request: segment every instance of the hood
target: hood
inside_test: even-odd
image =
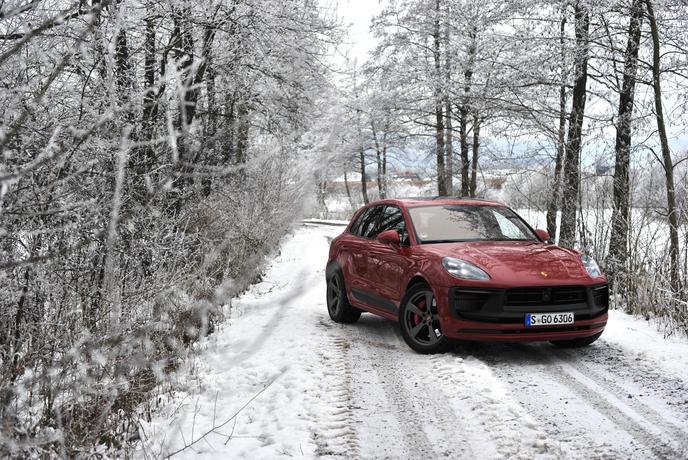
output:
[[[527,286],[532,285],[559,285],[588,284],[594,280],[603,280],[603,278],[593,278],[589,276],[581,261],[579,252],[550,244],[532,241],[482,241],[476,242],[447,243],[423,245],[429,251],[441,257],[453,257],[462,259],[477,265],[489,274],[493,282],[498,284]]]

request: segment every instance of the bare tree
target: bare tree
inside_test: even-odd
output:
[[[553,239],[556,237],[556,221],[560,203],[561,195],[561,176],[566,144],[566,127],[567,81],[568,77],[566,63],[565,32],[567,21],[567,3],[563,2],[561,8],[561,14],[559,34],[560,60],[560,64],[561,70],[559,92],[559,121],[554,172],[547,210],[546,221],[547,230]]]
[[[560,243],[567,247],[573,247],[576,240],[576,221],[579,203],[580,173],[580,156],[582,140],[582,130],[584,119],[587,91],[589,33],[590,17],[587,5],[579,0],[574,6],[576,43],[575,72],[574,86],[572,96],[572,107],[569,122],[569,127],[564,168],[564,179],[562,216],[560,238]]]
[[[665,176],[667,203],[667,217],[669,225],[670,279],[670,284],[674,293],[678,293],[681,288],[681,281],[679,275],[680,264],[679,257],[678,212],[676,205],[676,196],[674,178],[674,164],[669,146],[662,103],[661,78],[661,46],[658,27],[652,1],[645,0],[652,38],[653,51],[652,64],[652,84],[654,92],[655,113],[658,133],[660,140],[662,157],[660,161],[664,169]]]
[[[435,107],[436,153],[438,194],[441,196],[447,195],[446,175],[445,166],[445,132],[443,108],[443,89],[442,80],[444,76],[442,69],[441,43],[442,39],[441,34],[441,17],[442,11],[441,4],[441,0],[435,0],[435,6],[433,23],[434,27],[432,36],[433,42],[433,50],[435,90]]]
[[[638,63],[638,56],[640,44],[643,12],[643,0],[633,0],[626,48],[622,87],[620,88],[615,151],[616,152],[613,195],[614,199],[608,258],[606,266],[608,275],[613,283],[616,276],[624,276],[624,267],[628,254],[628,232],[630,192],[629,175],[632,134],[632,126]]]

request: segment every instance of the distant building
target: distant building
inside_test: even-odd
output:
[[[405,180],[421,180],[421,176],[416,172],[408,170],[400,172],[399,172],[393,175],[392,174],[392,179]]]
[[[603,162],[599,162],[595,164],[595,175],[599,176],[608,175],[612,175],[614,171],[614,167],[608,164],[602,163]]]

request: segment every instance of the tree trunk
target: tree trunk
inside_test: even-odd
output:
[[[225,107],[223,115],[225,120],[223,131],[224,133],[223,137],[224,165],[238,163],[238,157],[236,153],[235,136],[236,138],[236,108],[237,98],[235,93],[228,92],[226,96]]]
[[[145,204],[149,198],[144,178],[150,173],[155,162],[155,151],[153,145],[154,130],[157,113],[156,69],[156,23],[150,10],[149,15],[145,20],[144,53],[143,92],[141,126],[139,138],[140,146],[133,151],[131,165],[134,189],[133,194],[135,201]]]
[[[122,27],[118,32],[115,39],[115,60],[114,71],[118,102],[123,108],[123,121],[127,124],[134,124],[134,112],[130,106],[133,79],[130,58],[130,51],[128,46],[126,30]]]
[[[17,306],[17,310],[15,316],[13,336],[12,355],[12,362],[11,373],[9,377],[11,382],[14,382],[21,374],[19,368],[19,364],[21,353],[21,346],[22,332],[21,325],[24,320],[24,307],[28,294],[30,272],[30,268],[26,268],[24,275],[24,283]]]
[[[448,195],[454,195],[453,184],[453,120],[452,105],[449,93],[451,86],[451,64],[450,43],[450,29],[448,24],[446,24],[445,43],[445,88],[444,95],[445,117],[445,124],[446,140],[445,144],[446,158],[446,177],[445,182]]]
[[[477,175],[479,155],[480,139],[480,124],[481,122],[478,115],[474,113],[473,120],[473,131],[472,154],[471,168],[470,187],[470,197],[476,198],[477,182]]]
[[[382,157],[380,149],[376,149],[377,176],[378,194],[380,199],[384,198],[384,194],[382,180]]]
[[[564,178],[563,199],[560,244],[566,247],[573,247],[576,239],[576,221],[578,209],[580,184],[580,155],[582,139],[582,128],[584,117],[586,98],[587,73],[589,36],[589,12],[586,6],[579,2],[575,6],[576,63],[575,67],[576,71],[575,81],[572,96],[572,107],[570,117],[564,169]]]
[[[566,92],[567,74],[565,62],[565,27],[567,22],[566,9],[566,4],[562,8],[562,15],[560,25],[560,47],[562,71],[561,81],[561,85],[559,89],[559,124],[554,174],[546,217],[546,224],[547,230],[553,240],[556,238],[556,233],[557,227],[556,222],[561,194],[561,175],[565,150],[566,124],[566,110],[567,96]]]
[[[101,27],[102,17],[102,9],[101,0],[92,0],[91,4],[94,16],[93,25],[94,23],[94,34],[93,43],[95,50],[96,59],[99,61],[98,68],[98,72],[102,80],[105,81],[108,79],[107,72],[107,62],[105,58],[105,51],[103,47],[103,32]]]
[[[459,108],[459,125],[461,164],[461,196],[465,197],[469,195],[469,172],[470,162],[468,154],[469,150],[468,135],[468,111],[464,104]]]
[[[382,163],[382,184],[383,190],[382,188],[381,198],[387,198],[387,141],[386,143],[387,137],[387,130],[383,135],[383,140]]]
[[[369,204],[369,199],[367,189],[366,167],[365,160],[365,153],[362,148],[360,151],[360,163],[361,183],[361,187],[364,204]]]
[[[217,138],[218,116],[216,93],[216,75],[213,60],[212,48],[208,48],[206,59],[206,91],[208,120],[204,125],[204,133],[202,146],[200,152],[204,154],[206,164],[213,166],[218,166],[221,162],[217,148]],[[202,188],[204,196],[209,196],[212,190],[213,177],[207,174],[202,180],[203,186]]]
[[[238,124],[236,151],[236,160],[237,164],[242,165],[246,163],[247,159],[248,138],[249,132],[249,111],[247,103],[242,101],[239,105],[237,112]]]
[[[387,133],[389,129],[389,125],[386,125],[382,140],[382,150],[381,154],[382,158],[382,165],[381,163],[382,170],[381,179],[380,183],[382,187],[380,191],[380,198],[384,199],[387,198]]]
[[[445,123],[446,141],[445,145],[446,155],[446,177],[445,182],[448,195],[453,195],[454,192],[453,187],[453,155],[454,157],[453,148],[453,132],[452,119],[453,115],[452,110],[452,105],[449,97],[445,97]]]
[[[447,195],[445,163],[445,150],[444,137],[443,104],[442,78],[440,41],[441,41],[440,23],[441,9],[441,4],[440,0],[435,0],[435,15],[433,37],[433,51],[435,70],[435,95],[436,141],[436,153],[438,193],[441,197]]]
[[[377,175],[378,194],[381,199],[385,199],[384,182],[383,157],[382,149],[378,138],[378,134],[374,122],[371,118],[371,130],[375,146],[376,153]]]
[[[469,170],[470,164],[468,154],[468,139],[467,126],[471,103],[470,98],[474,62],[477,51],[477,28],[474,24],[468,33],[469,37],[468,59],[464,73],[464,92],[460,110],[461,160],[462,158],[461,171],[461,192],[462,196],[468,196],[470,193],[470,187]]]
[[[344,180],[345,188],[348,200],[351,207],[352,208],[354,208],[354,206],[348,181],[347,173],[345,169],[344,174]]]
[[[632,136],[632,119],[634,107],[634,101],[642,18],[643,14],[642,0],[634,0],[632,5],[625,59],[623,81],[619,97],[619,107],[617,125],[615,149],[615,168],[613,186],[613,208],[609,250],[606,266],[606,270],[611,283],[615,283],[616,276],[623,276],[624,269],[628,254],[628,229],[630,188],[629,179],[630,151]]]
[[[665,173],[667,197],[667,207],[670,235],[670,280],[672,292],[679,293],[681,286],[679,275],[679,247],[678,224],[674,178],[674,166],[669,146],[663,112],[660,79],[660,43],[658,27],[651,0],[645,0],[650,26],[653,44],[653,59],[652,64],[656,119],[662,151],[663,165]]]

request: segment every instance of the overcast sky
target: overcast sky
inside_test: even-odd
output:
[[[382,7],[379,0],[336,0],[338,9],[338,14],[344,23],[351,25],[349,36],[349,43],[344,47],[343,52],[348,53],[350,59],[356,58],[360,64],[365,60],[367,53],[373,49],[375,45],[375,41],[369,30],[371,19],[381,11]]]

